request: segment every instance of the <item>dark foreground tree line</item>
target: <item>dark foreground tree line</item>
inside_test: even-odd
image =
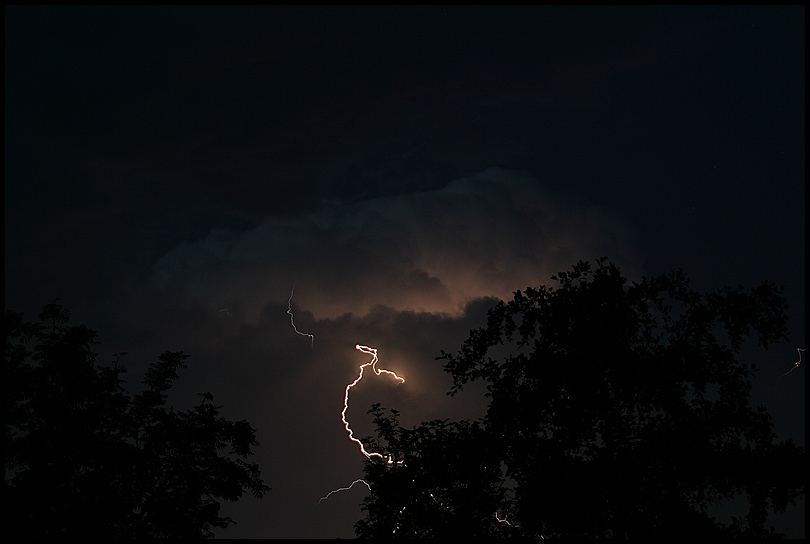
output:
[[[616,266],[599,259],[594,266],[583,261],[554,277],[559,286],[530,288],[491,308],[486,326],[472,331],[458,352],[438,356],[453,379],[452,396],[475,380],[487,383],[488,411],[477,421],[434,420],[406,430],[399,423],[397,410],[371,406],[377,433],[366,442],[393,462],[366,460],[364,478],[371,490],[361,506],[367,515],[354,526],[359,537],[389,538],[542,537],[749,537],[780,536],[767,523],[768,515],[785,509],[804,493],[805,451],[790,440],[776,442],[771,415],[748,399],[756,366],[738,359],[744,340],[753,337],[762,348],[787,339],[786,302],[779,287],[767,282],[753,289],[723,288],[707,293],[694,292],[682,272],[629,283]],[[235,521],[220,515],[220,500],[238,500],[246,490],[260,498],[267,490],[257,465],[247,461],[257,443],[250,422],[225,420],[208,392],[190,411],[167,408],[168,391],[189,355],[166,351],[147,369],[142,392],[131,396],[123,387],[124,364],[95,365],[96,332],[82,325],[69,326],[67,309],[50,303],[35,323],[26,322],[21,314],[6,310],[5,431],[6,465],[6,535],[14,537],[209,537]],[[712,515],[719,502],[743,496],[749,512],[724,523]]]
[[[6,310],[5,419],[5,535],[15,537],[153,538],[170,537],[190,538],[213,537],[213,528],[226,528],[234,520],[220,515],[220,500],[237,500],[246,490],[260,498],[269,488],[262,482],[258,465],[247,461],[257,443],[254,430],[246,420],[230,421],[221,417],[210,393],[203,393],[200,404],[184,412],[167,406],[168,391],[189,356],[181,352],[165,352],[146,370],[143,392],[132,396],[124,389],[122,375],[127,369],[118,356],[112,365],[95,365],[96,332],[83,325],[69,326],[69,311],[55,303],[44,307],[38,323],[25,322],[22,314]]]

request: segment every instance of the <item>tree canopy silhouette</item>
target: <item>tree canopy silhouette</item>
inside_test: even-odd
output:
[[[769,512],[782,512],[804,492],[804,449],[790,440],[776,442],[771,418],[764,407],[752,407],[749,398],[755,367],[737,359],[744,340],[752,335],[762,349],[787,338],[786,301],[776,285],[766,282],[750,290],[723,288],[704,294],[693,291],[682,271],[630,284],[615,265],[598,258],[595,267],[584,261],[553,277],[560,286],[531,288],[490,309],[487,326],[472,331],[458,353],[438,356],[454,380],[449,395],[454,395],[469,382],[482,379],[487,385],[488,409],[482,421],[431,421],[409,430],[400,426],[396,409],[387,414],[378,404],[371,407],[378,436],[367,439],[392,462],[367,459],[364,477],[371,489],[362,506],[367,516],[355,524],[358,537],[671,537],[780,536],[766,523]],[[711,513],[721,501],[745,497],[748,513],[723,522]]]
[[[170,537],[213,537],[212,528],[224,528],[235,521],[219,515],[220,505],[217,499],[237,500],[247,489],[260,498],[269,488],[263,484],[258,465],[246,461],[256,444],[255,431],[247,420],[231,421],[221,417],[210,393],[203,393],[201,403],[186,412],[166,407],[167,393],[189,355],[166,351],[146,370],[143,392],[130,397],[120,376],[127,370],[118,355],[110,366],[95,365],[96,332],[82,325],[68,327],[69,311],[55,303],[44,307],[38,323],[25,322],[22,314],[6,310],[5,428],[6,466],[6,535],[24,537],[114,537],[137,538]]]

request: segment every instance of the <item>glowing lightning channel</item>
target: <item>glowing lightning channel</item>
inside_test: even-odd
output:
[[[512,522],[511,524],[506,518],[500,519],[496,510],[495,515],[495,517],[497,521],[501,523],[505,523],[509,526],[512,526]]]
[[[360,448],[360,452],[368,458],[377,457],[381,459],[385,458],[384,454],[373,452],[369,453],[360,441],[354,437],[354,433],[352,430],[346,417],[346,412],[349,408],[349,391],[363,379],[363,372],[368,365],[378,377],[382,373],[389,374],[401,383],[405,383],[405,378],[396,375],[398,373],[376,367],[378,359],[376,349],[358,344],[353,348],[371,356],[371,361],[360,365],[360,372],[357,377],[353,382],[346,386],[346,392],[343,396],[343,410],[340,414],[340,418],[349,436],[349,440],[356,443]],[[347,487],[343,487],[331,491],[319,500],[318,504],[327,499],[328,499],[330,494],[351,489],[354,484],[361,481],[371,492],[371,487],[363,478],[358,478]],[[393,465],[394,461],[389,454],[388,459],[388,464]],[[398,466],[404,463],[397,461]]]
[[[365,485],[371,491],[371,487],[365,480],[361,479],[357,479],[348,486],[349,487],[344,487],[330,491],[326,496],[320,498],[319,503],[327,499],[334,493],[342,491],[350,490],[353,486],[359,482]]]
[[[346,413],[348,409],[348,402],[350,389],[361,381],[363,377],[364,369],[370,366],[376,375],[383,373],[389,374],[401,383],[405,383],[405,379],[397,375],[395,372],[377,368],[376,365],[378,358],[376,349],[358,344],[354,348],[368,355],[372,355],[372,360],[360,366],[358,377],[345,388],[344,405],[341,414],[341,418],[347,432],[350,440],[358,444],[362,453],[368,458],[374,457],[385,458],[382,454],[374,452],[369,453],[364,447],[361,441],[355,438],[346,417]],[[395,463],[389,454],[387,462],[391,464]],[[402,465],[402,460],[397,463]]]
[[[802,353],[806,350],[802,348],[797,348],[797,352],[799,357],[798,361],[794,363],[794,367],[782,375],[781,374],[780,378],[785,376],[790,373],[794,370],[799,367],[802,361]]]
[[[500,523],[504,523],[509,526],[517,528],[521,526],[519,525],[514,525],[505,518],[501,519],[496,510],[495,514],[494,512],[496,521]],[[545,539],[545,536],[541,534],[539,539]]]
[[[307,336],[311,338],[311,347],[315,348],[314,347],[314,335],[301,332],[297,329],[294,323],[292,310],[291,307],[291,302],[294,292],[295,282],[292,288],[290,296],[288,300],[288,308],[287,312],[290,316],[291,325],[296,333],[303,336]]]
[[[799,357],[799,360],[795,362],[793,367],[779,377],[776,383],[772,389],[772,391],[775,391],[783,377],[789,374],[797,368],[799,367],[802,362],[802,353],[806,350],[803,348],[797,348],[797,352]]]
[[[341,413],[341,419],[349,436],[349,439],[359,445],[361,453],[368,458],[374,457],[385,458],[382,454],[374,452],[367,452],[360,440],[354,438],[353,432],[346,418],[346,413],[348,409],[348,401],[350,389],[362,380],[365,368],[370,366],[376,375],[384,373],[392,376],[401,383],[405,383],[405,379],[397,375],[395,372],[377,368],[376,365],[378,358],[376,349],[358,344],[354,348],[368,355],[372,355],[372,360],[359,366],[359,375],[352,383],[348,384],[345,390],[343,411]],[[364,479],[357,479],[348,486],[331,491],[325,496],[320,499],[319,503],[326,499],[332,494],[341,491],[348,490],[357,483],[361,482],[371,490],[370,486]],[[387,461],[389,465],[395,464],[392,458],[389,454]],[[404,461],[397,461],[396,465],[402,465]]]

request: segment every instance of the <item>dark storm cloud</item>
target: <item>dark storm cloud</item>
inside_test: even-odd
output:
[[[456,314],[472,299],[488,296],[507,299],[514,290],[541,283],[576,260],[608,255],[632,274],[639,276],[641,261],[633,230],[620,215],[606,208],[570,202],[546,192],[528,173],[494,168],[472,177],[453,181],[441,189],[372,199],[342,206],[325,205],[323,211],[298,218],[272,218],[245,232],[217,228],[201,239],[179,245],[159,259],[154,265],[153,284],[169,296],[188,303],[237,304],[251,320],[268,300],[281,300],[297,280],[296,303],[320,318],[337,316],[349,312],[363,316],[376,304],[398,309]]]

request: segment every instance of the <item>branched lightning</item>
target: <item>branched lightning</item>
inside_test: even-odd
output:
[[[368,452],[365,448],[361,441],[355,438],[352,430],[346,417],[346,413],[348,409],[349,396],[350,390],[362,380],[364,373],[365,367],[371,367],[372,371],[378,376],[384,373],[392,376],[402,384],[406,380],[392,371],[375,367],[378,360],[377,349],[358,344],[354,347],[359,351],[372,356],[372,360],[360,366],[358,377],[352,382],[346,386],[344,397],[343,409],[341,413],[341,419],[348,434],[350,440],[358,444],[361,452],[369,459],[373,457],[385,458],[385,456],[376,452]],[[320,499],[319,503],[326,499],[333,493],[350,489],[354,485],[359,482],[363,483],[371,490],[370,486],[364,479],[357,479],[348,486],[331,491],[325,496]],[[389,455],[386,462],[390,465],[394,464],[393,458]],[[402,465],[404,461],[397,461],[396,465]]]
[[[314,335],[310,334],[304,333],[298,330],[294,323],[292,310],[291,307],[291,301],[294,294],[295,282],[292,288],[290,296],[288,300],[288,308],[287,312],[290,316],[291,325],[296,333],[303,336],[307,336],[311,338],[311,347],[315,348],[314,347]]]
[[[327,499],[334,493],[342,491],[350,490],[355,484],[360,483],[364,484],[371,491],[371,487],[365,480],[361,479],[357,479],[348,486],[349,487],[344,487],[333,490],[323,497],[320,498],[319,503]]]
[[[376,365],[378,358],[376,349],[358,344],[354,348],[373,357],[372,360],[360,366],[358,376],[352,383],[348,384],[345,390],[343,411],[341,413],[341,418],[347,432],[350,440],[358,444],[362,453],[368,458],[374,457],[385,458],[382,454],[374,452],[369,453],[364,447],[361,441],[355,438],[346,417],[348,406],[349,393],[352,387],[353,387],[362,380],[365,368],[370,366],[376,375],[383,373],[388,374],[392,376],[401,383],[405,383],[405,379],[397,375],[395,372],[377,368]],[[388,460],[388,464],[394,464],[392,459],[389,455]]]

